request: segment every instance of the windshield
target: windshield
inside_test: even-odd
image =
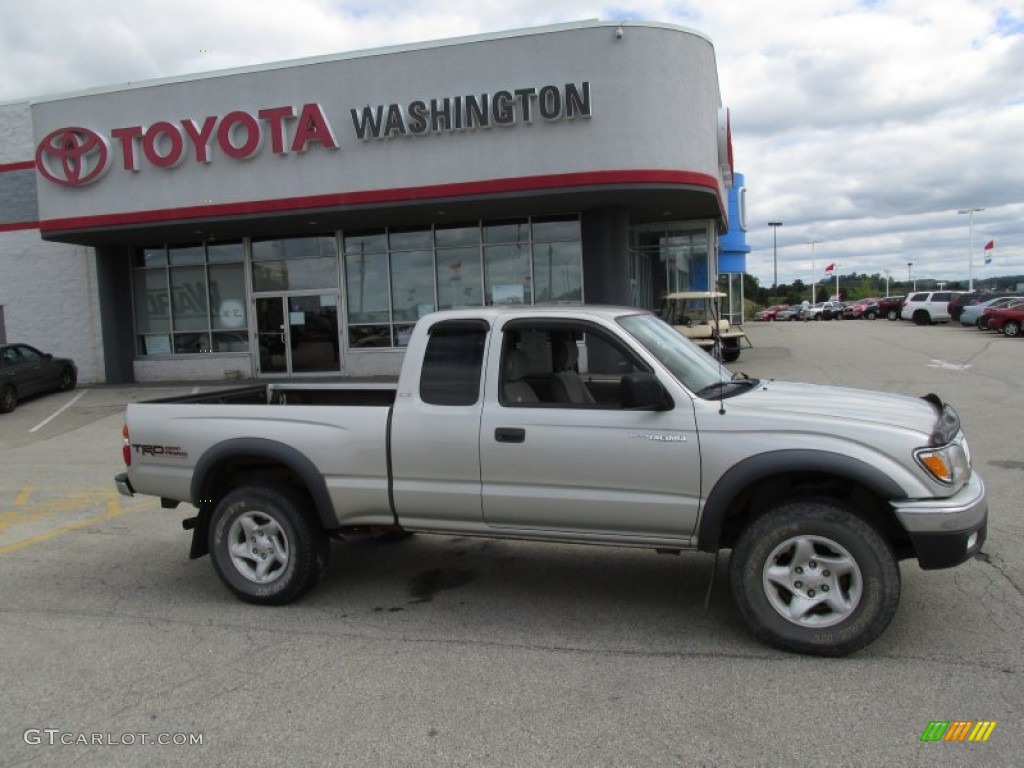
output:
[[[720,389],[718,385],[732,382],[732,372],[665,322],[652,314],[635,314],[618,318],[618,323],[664,366],[682,384],[692,392],[700,394],[713,389],[715,397]]]

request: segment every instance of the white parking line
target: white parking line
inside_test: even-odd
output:
[[[30,434],[35,432],[50,422],[66,409],[70,407],[85,395],[89,390],[83,389],[75,397],[47,418],[29,430]]]

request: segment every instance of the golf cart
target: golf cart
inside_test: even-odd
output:
[[[733,362],[739,358],[742,342],[750,343],[742,329],[730,325],[729,321],[719,316],[718,300],[727,296],[725,293],[704,291],[673,292],[664,297],[661,316],[681,333],[723,362]]]

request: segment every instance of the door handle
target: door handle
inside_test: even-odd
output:
[[[495,440],[500,443],[521,443],[525,442],[525,429],[521,428],[495,428]]]

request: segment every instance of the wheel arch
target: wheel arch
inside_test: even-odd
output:
[[[880,470],[858,459],[830,452],[793,449],[760,454],[741,461],[722,475],[708,495],[700,517],[697,542],[699,550],[711,552],[732,547],[742,529],[774,503],[786,498],[827,495],[845,500],[858,513],[868,509],[867,521],[875,525],[902,556],[911,556],[908,538],[886,502],[907,497],[902,487]]]
[[[229,491],[244,484],[244,480],[250,477],[258,479],[260,484],[277,481],[304,490],[312,500],[317,520],[323,529],[330,530],[339,527],[324,477],[312,460],[293,447],[279,442],[262,438],[235,438],[218,444],[209,449],[200,457],[194,469],[190,489],[193,504],[200,509],[213,507]]]

